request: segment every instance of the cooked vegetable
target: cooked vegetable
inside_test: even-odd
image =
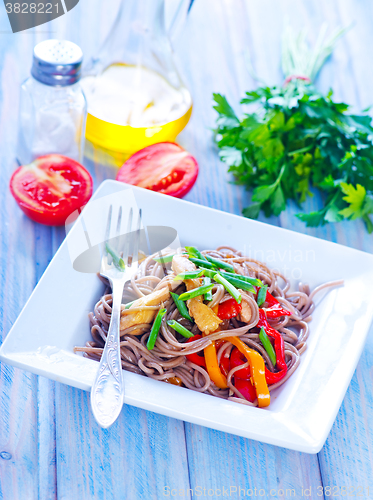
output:
[[[198,258],[190,257],[190,259],[189,260],[199,267],[202,267],[210,269],[217,269],[215,265],[211,263],[206,260],[203,260]]]
[[[204,295],[204,300],[209,301],[213,300],[212,299],[212,292],[211,290],[205,294]],[[203,280],[203,285],[210,285],[211,283],[211,279],[208,277],[204,277]]]
[[[206,255],[206,259],[217,268],[219,269],[223,269],[232,273],[234,272],[234,266],[228,263],[210,256]]]
[[[349,219],[361,219],[370,234],[373,230],[373,129],[371,117],[366,114],[360,115],[350,114],[348,104],[333,101],[331,89],[326,96],[316,90],[312,83],[326,58],[331,53],[336,40],[340,34],[341,30],[324,43],[318,43],[317,48],[312,54],[301,35],[297,38],[288,31],[283,48],[283,71],[286,78],[283,85],[271,87],[264,86],[248,92],[241,103],[245,105],[257,104],[256,111],[245,114],[239,119],[225,98],[219,94],[214,94],[215,108],[219,115],[217,122],[216,137],[221,159],[228,165],[237,183],[252,189],[252,204],[243,210],[243,216],[256,219],[262,209],[266,216],[279,215],[286,207],[286,200],[293,199],[299,207],[311,195],[310,186],[316,187],[323,195],[323,206],[314,212],[297,214],[300,220],[313,227]]]
[[[259,320],[257,326],[261,328],[263,327],[268,336],[272,337],[274,340],[274,346],[276,358],[276,366],[280,371],[275,373],[271,372],[266,368],[265,371],[265,377],[268,384],[274,384],[281,380],[287,373],[287,365],[285,360],[284,345],[284,341],[280,333],[269,325],[266,318],[265,312],[263,309],[259,309]]]
[[[214,280],[218,283],[222,284],[226,290],[236,301],[236,302],[240,303],[242,299],[242,297],[239,291],[229,282],[222,276],[218,274],[214,275]]]
[[[204,368],[206,368],[206,364],[203,351],[199,351],[199,352],[186,355],[186,358],[191,362],[195,364]],[[201,339],[203,335],[199,334],[195,334],[193,338],[188,339],[186,343]]]
[[[231,284],[237,288],[240,288],[249,292],[254,293],[256,292],[255,288],[251,284],[246,281],[242,280],[239,278],[232,277],[231,275],[226,275],[222,272],[219,274],[224,278]]]
[[[257,301],[258,307],[261,307],[265,301],[268,287],[267,285],[266,285],[259,289],[257,297]]]
[[[172,297],[177,308],[182,316],[192,322],[193,320],[190,315],[188,311],[188,309],[184,301],[180,300],[178,294],[171,292],[170,293],[170,294]]]
[[[208,292],[211,291],[214,286],[214,284],[209,284],[211,285],[203,285],[188,292],[185,292],[179,296],[179,300],[186,301],[193,298],[203,295]]]
[[[174,279],[174,281],[181,280],[179,281],[183,281],[189,279],[195,279],[200,277],[203,275],[203,271],[199,270],[196,271],[184,272],[177,275]]]
[[[163,308],[159,310],[155,319],[146,345],[147,345],[148,350],[152,350],[154,348],[156,340],[158,336],[161,325],[162,319],[167,312],[167,309]]]
[[[180,198],[186,195],[195,183],[198,175],[198,165],[196,159],[178,145],[171,142],[164,142],[149,146],[137,152],[126,161],[117,173],[116,180]]]
[[[196,247],[192,246],[186,246],[185,248],[188,253],[189,257],[201,259],[199,260],[206,260],[206,259],[203,255]]]
[[[223,389],[227,388],[227,383],[226,378],[221,371],[218,363],[215,342],[211,342],[213,343],[209,345],[204,349],[204,355],[206,364],[206,368],[211,379],[216,386]]]
[[[246,357],[250,364],[250,372],[251,380],[255,388],[259,407],[267,407],[270,403],[270,396],[266,380],[264,361],[260,354],[256,351],[250,348],[237,337],[228,337],[227,340],[236,346],[241,353]]]
[[[170,320],[166,322],[168,323],[167,324],[176,331],[186,338],[190,338],[194,337],[193,333],[192,333],[186,328],[175,320]]]
[[[254,286],[258,286],[260,287],[264,286],[261,280],[257,279],[258,278],[253,278],[246,276],[240,275],[242,274],[232,273],[223,271],[219,271],[221,275],[228,279],[231,278],[238,279],[245,282],[249,283]]]
[[[38,223],[54,226],[64,225],[68,217],[75,211],[82,208],[91,197],[93,189],[93,181],[88,171],[79,163],[65,156],[53,154],[40,157],[28,165],[17,168],[10,179],[10,190],[18,205],[29,218]]]
[[[274,367],[276,364],[276,355],[272,345],[263,327],[261,327],[259,335],[259,340],[262,342],[263,346],[267,353]]]
[[[268,290],[267,292],[265,302],[270,306],[266,308],[266,317],[274,319],[283,316],[290,316],[292,313],[288,310],[283,308],[277,299],[270,294]]]
[[[228,300],[227,300],[219,304],[218,312],[217,314],[219,318],[223,320],[225,319],[229,319],[233,317],[235,317],[240,313],[242,309],[242,305],[237,303],[237,301],[233,298]]]
[[[125,264],[123,260],[111,247],[107,241],[105,245],[106,250],[111,256],[113,260],[113,262],[116,268],[120,271],[124,271],[125,269]]]
[[[165,256],[161,255],[160,257],[153,257],[153,261],[154,259],[157,263],[164,264],[162,263],[167,263],[171,262],[175,254],[170,254]],[[179,254],[182,255],[187,255],[185,254]]]

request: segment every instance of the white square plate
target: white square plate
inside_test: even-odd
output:
[[[129,189],[133,190],[137,204],[143,211],[144,225],[166,225],[177,229],[182,245],[194,245],[201,249],[211,249],[226,243],[284,272],[294,287],[300,280],[310,284],[311,288],[330,280],[345,279],[345,285],[318,296],[306,352],[302,356],[300,365],[292,377],[279,389],[272,392],[271,403],[268,409],[254,408],[202,394],[127,372],[123,372],[126,390],[125,403],[197,424],[268,443],[308,453],[317,453],[322,447],[331,428],[361,354],[373,316],[373,256],[353,249],[191,203],[113,181],[105,181],[94,194],[94,199]],[[0,349],[0,360],[20,368],[86,390],[91,389],[98,363],[73,353],[73,346],[82,345],[91,338],[87,316],[102,293],[102,284],[94,274],[84,274],[73,270],[66,239],[48,267]]]

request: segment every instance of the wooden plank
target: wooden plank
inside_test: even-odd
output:
[[[189,486],[188,467],[183,422],[125,405],[117,421],[111,428],[104,430],[97,425],[91,412],[88,393],[57,383],[56,390],[57,460],[58,494],[60,499],[82,498],[86,499],[139,498],[153,499],[162,498],[167,488],[188,490]]]

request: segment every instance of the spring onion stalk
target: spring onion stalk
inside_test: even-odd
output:
[[[249,281],[243,280],[241,275],[236,274],[236,275],[226,273],[223,271],[216,271],[208,269],[202,268],[203,272],[203,275],[210,278],[214,278],[217,274],[223,277],[229,282],[233,285],[246,291],[253,293],[255,293],[255,289]]]
[[[167,322],[168,327],[169,326],[186,338],[190,338],[194,337],[194,334],[193,334],[186,328],[175,320],[170,320],[168,321]]]
[[[220,269],[223,269],[229,272],[234,273],[234,269],[233,265],[230,264],[218,259],[206,255],[206,259],[216,267]]]
[[[202,267],[199,268],[203,271],[203,275],[210,278],[215,278],[213,277],[217,274],[221,274],[216,270],[213,270]]]
[[[227,292],[235,299],[237,303],[241,303],[242,299],[242,297],[239,291],[228,281],[222,276],[218,274],[215,274],[214,279],[216,282],[222,284]]]
[[[185,253],[179,254],[173,253],[175,254],[170,254],[165,256],[161,255],[160,257],[153,257],[153,260],[160,264],[172,262],[173,257],[176,255],[183,255],[181,256],[188,255]]]
[[[174,279],[174,281],[182,280],[181,281],[189,279],[193,279],[201,277],[203,275],[203,271],[199,270],[195,271],[187,272],[185,272],[178,274]]]
[[[106,250],[111,256],[113,260],[113,262],[116,268],[120,271],[124,271],[125,269],[125,264],[123,260],[110,246],[106,241],[105,246]]]
[[[159,310],[153,324],[147,343],[147,346],[148,350],[152,350],[154,348],[156,340],[158,336],[161,325],[162,319],[167,312],[167,309],[164,308]]]
[[[263,327],[262,326],[259,335],[259,339],[262,343],[264,348],[266,351],[271,361],[274,366],[276,365],[276,355],[273,347],[270,341],[268,336]]]
[[[188,311],[188,309],[184,301],[180,300],[178,294],[171,292],[170,291],[170,295],[171,295],[178,310],[182,316],[192,322],[193,322],[193,320]]]
[[[213,300],[212,299],[212,292],[211,290],[205,294],[204,295],[204,300],[209,301]],[[204,278],[203,279],[203,285],[210,285],[211,283],[211,279],[210,277],[206,277]]]
[[[206,260],[205,256],[195,247],[191,246],[190,246],[185,247],[185,248],[189,255],[189,257],[197,258],[201,260]]]
[[[211,291],[214,286],[214,284],[209,284],[211,285],[204,285],[200,287],[194,289],[188,292],[182,293],[179,297],[180,300],[185,301],[198,296],[203,295],[208,292]]]
[[[210,269],[217,269],[215,265],[206,260],[204,260],[196,258],[190,258],[188,259],[196,265],[196,266],[203,267]]]
[[[254,293],[256,292],[255,288],[249,283],[245,281],[241,280],[237,278],[233,278],[232,276],[224,276],[222,273],[222,277],[223,277],[231,284],[237,288],[241,288],[241,289],[249,292]]]
[[[232,277],[249,283],[255,286],[263,287],[264,286],[262,281],[258,279],[238,274],[236,274],[228,272],[221,271],[221,274],[228,279],[228,277]]]
[[[125,309],[129,309],[135,301],[136,300],[138,299],[136,299],[130,302],[125,305]]]
[[[261,307],[265,301],[268,287],[268,285],[264,285],[266,286],[261,287],[258,292],[257,301],[258,307]]]

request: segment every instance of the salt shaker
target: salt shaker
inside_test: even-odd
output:
[[[83,55],[81,49],[75,44],[69,41],[50,39],[37,44],[34,49],[31,76],[21,85],[18,144],[17,151],[18,162],[22,165],[30,163],[37,157],[48,154],[61,154],[82,163],[84,151],[85,127],[87,110],[85,97],[80,85],[81,68]]]

